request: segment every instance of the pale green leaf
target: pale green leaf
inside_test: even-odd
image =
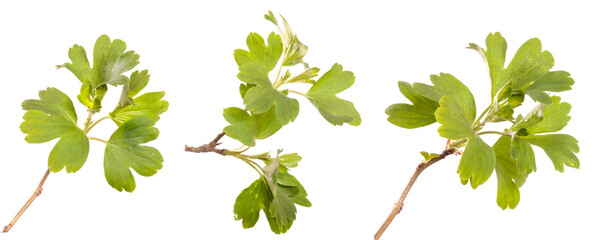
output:
[[[136,186],[135,180],[130,169],[134,170],[139,174],[143,176],[153,176],[162,166],[163,158],[159,151],[152,147],[139,145],[148,142],[157,138],[159,134],[159,130],[153,127],[155,121],[148,117],[144,116],[138,116],[121,125],[111,136],[109,140],[106,144],[104,159],[104,167],[106,180],[111,186],[119,191],[124,190],[128,192],[132,192]]]
[[[536,170],[535,156],[532,148],[529,143],[517,136],[512,137],[510,153],[510,157],[516,161],[516,166],[518,173],[523,174],[528,174]]]
[[[139,96],[133,99],[133,104],[122,108],[119,108],[109,114],[110,118],[119,126],[123,125],[125,123],[131,119],[138,116],[145,116],[150,118],[154,121],[158,121],[160,117],[158,117],[168,109],[169,103],[161,98],[163,98],[165,94],[164,92],[150,92]]]
[[[242,224],[243,228],[250,228],[254,226],[258,220],[260,215],[260,211],[264,209],[268,206],[270,206],[270,202],[269,191],[267,186],[263,178],[260,178],[255,181],[247,188],[240,193],[236,199],[234,206],[234,212],[235,220],[242,220]]]
[[[68,53],[70,60],[71,58],[72,63],[66,63],[57,66],[58,68],[63,67],[67,68],[69,70],[83,83],[87,81],[90,81],[91,77],[91,72],[92,70],[89,64],[85,49],[79,45],[75,44],[72,48],[70,48]]]
[[[87,158],[89,150],[89,142],[86,135],[77,125],[77,116],[72,102],[66,94],[55,88],[48,88],[39,92],[40,100],[35,99],[25,100],[22,105],[23,109],[27,111],[24,115],[24,121],[20,126],[21,131],[26,134],[25,140],[30,143],[40,143],[47,142],[56,138],[61,138],[52,150],[49,156],[48,163],[50,171],[54,172],[58,172],[64,168],[69,173],[78,171],[84,164]]]
[[[547,73],[550,68],[554,65],[554,60],[549,51],[542,51],[541,43],[539,39],[533,38],[524,43],[518,50],[513,59],[510,63],[506,70],[511,83],[514,90],[525,90],[533,81]]]
[[[524,184],[527,177],[527,173],[518,173],[516,166],[517,164],[513,158],[511,158],[511,141],[510,137],[502,136],[498,140],[493,147],[493,151],[495,152],[496,162],[495,168],[498,181],[497,200],[497,205],[503,209],[509,208],[513,209],[517,206],[520,200],[520,195],[519,188]]]
[[[256,135],[258,130],[257,124],[254,118],[248,113],[242,109],[234,107],[224,109],[223,116],[231,125],[225,127],[224,131],[226,135],[239,141],[248,146],[254,146],[255,144]]]
[[[129,79],[122,74],[134,68],[139,62],[139,55],[132,51],[125,52],[126,44],[122,41],[116,38],[112,43],[110,39],[107,35],[103,35],[98,38],[94,47],[94,57],[92,73],[92,86],[95,88],[103,84],[120,85],[128,83]]]
[[[578,153],[579,151],[578,141],[573,137],[569,135],[563,134],[549,134],[545,135],[531,135],[521,138],[531,144],[539,147],[543,149],[544,151],[552,161],[554,166],[557,171],[562,172],[564,171],[564,165],[575,168],[579,168],[580,163],[575,153]]]
[[[349,71],[343,71],[343,67],[338,64],[334,64],[331,69],[322,76],[309,90],[306,94],[307,99],[317,108],[322,116],[329,122],[334,125],[342,125],[344,122],[357,127],[361,122],[361,119],[352,102],[341,99],[336,96],[339,93],[353,85],[355,78],[353,73]]]
[[[458,167],[458,171],[462,183],[465,184],[469,179],[473,189],[486,182],[493,172],[496,162],[494,150],[488,145],[477,135],[472,135],[469,139],[468,145],[466,147]]]
[[[413,86],[407,82],[399,81],[398,84],[400,90],[403,95],[413,103],[413,105],[405,104],[394,104],[388,107],[385,112],[389,116],[387,120],[393,124],[405,128],[416,128],[426,126],[435,122],[436,122],[434,112],[439,106],[438,102],[422,96],[414,91]]]
[[[263,65],[265,69],[269,72],[275,67],[283,51],[283,44],[280,36],[274,33],[271,33],[268,38],[268,47],[265,43],[263,37],[256,33],[250,33],[248,36],[246,41],[249,51],[238,49],[234,51],[234,57],[239,67],[243,66],[244,64],[251,63],[255,63]]]
[[[464,112],[467,119],[471,124],[474,120],[476,115],[476,110],[474,98],[469,89],[460,81],[450,74],[440,73],[440,75],[431,75],[430,78],[434,86],[418,83],[413,84],[414,89],[417,93],[430,99],[439,102],[443,96],[448,96],[452,98],[456,104],[458,104],[460,110]]]
[[[571,108],[570,104],[565,102],[561,102],[561,98],[557,96],[552,96],[552,103],[546,106],[543,111],[544,119],[537,124],[527,128],[528,132],[533,133],[542,133],[555,132],[559,131],[565,127],[570,119],[569,113]]]
[[[284,94],[274,89],[268,77],[267,70],[262,65],[255,63],[246,63],[240,67],[240,72],[237,77],[242,81],[249,84],[253,84],[257,85],[248,89],[247,90],[244,95],[244,103],[247,109],[254,114],[260,114],[266,112],[274,105],[277,118],[283,125],[295,120],[299,111],[299,105],[297,100],[288,97]]]

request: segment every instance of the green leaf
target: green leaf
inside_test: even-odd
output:
[[[97,87],[103,84],[120,85],[128,83],[129,79],[122,74],[134,68],[139,62],[139,55],[132,51],[125,52],[126,47],[126,43],[116,38],[112,43],[107,35],[103,35],[98,38],[94,47],[94,57],[92,73],[92,86]]]
[[[443,96],[439,102],[440,107],[435,111],[435,115],[436,119],[441,125],[438,130],[439,133],[442,137],[453,140],[456,140],[464,138],[470,138],[476,134],[472,128],[472,121],[468,119],[464,110],[449,96]]]
[[[473,135],[469,140],[459,164],[458,171],[462,183],[465,184],[469,179],[473,189],[486,182],[493,172],[496,161],[493,149],[482,140],[478,135]]]
[[[439,157],[439,154],[434,153],[430,153],[423,151],[420,152],[420,153],[424,158],[423,162],[426,162],[434,158]]]
[[[133,100],[134,105],[128,105],[125,107],[117,109],[109,114],[110,118],[119,126],[138,116],[145,116],[150,118],[154,121],[158,121],[160,117],[158,116],[163,113],[168,109],[169,103],[161,98],[164,98],[165,92],[149,92],[151,93],[146,93],[137,97]]]
[[[546,135],[530,135],[522,138],[529,143],[537,146],[543,149],[544,151],[552,161],[554,166],[557,171],[562,172],[564,171],[564,165],[578,169],[580,164],[578,158],[574,153],[578,153],[579,151],[578,141],[573,137],[569,135],[563,134],[548,134]]]
[[[344,122],[354,126],[360,125],[361,121],[360,115],[354,107],[353,103],[339,98],[335,95],[346,89],[353,85],[355,78],[353,73],[349,71],[343,71],[343,67],[336,62],[329,71],[324,74],[309,90],[306,94],[307,99],[317,108],[322,116],[329,122],[334,125],[342,125]]]
[[[104,167],[106,180],[111,186],[119,191],[124,190],[131,193],[135,188],[135,181],[130,169],[131,168],[139,174],[143,176],[153,176],[162,166],[163,158],[159,151],[152,147],[139,145],[148,142],[157,138],[159,134],[159,130],[153,127],[155,121],[149,117],[143,116],[138,116],[121,125],[111,136],[109,140],[106,144],[104,159]]]
[[[255,141],[258,129],[255,119],[252,116],[242,109],[234,107],[224,109],[223,116],[231,125],[225,127],[224,131],[226,135],[239,141],[248,146],[255,146]]]
[[[255,119],[257,126],[256,139],[265,139],[273,134],[282,128],[283,124],[277,119],[277,116],[275,111],[275,107],[271,107],[268,111],[260,114],[252,114],[252,118]]]
[[[469,47],[467,47],[477,51],[481,54],[488,67],[489,72],[492,86],[491,97],[494,98],[499,91],[506,85],[509,79],[506,77],[506,73],[504,68],[507,46],[506,40],[502,37],[500,33],[496,32],[497,33],[491,33],[487,36],[486,40],[486,44],[487,50],[482,49],[482,48],[475,44],[471,43]]]
[[[493,149],[480,138],[471,127],[473,120],[470,120],[466,114],[470,111],[464,111],[460,105],[455,102],[451,96],[447,95],[442,97],[439,102],[440,106],[435,113],[436,119],[441,125],[438,130],[440,136],[453,140],[467,138],[468,142],[458,168],[458,173],[460,174],[461,182],[465,185],[470,179],[471,185],[474,189],[485,182],[493,172],[495,164],[495,158]]]
[[[528,175],[517,170],[516,165],[518,165],[511,156],[512,152],[511,147],[511,141],[510,137],[502,136],[498,140],[493,147],[493,151],[495,152],[496,162],[495,168],[498,181],[497,199],[497,203],[503,210],[507,208],[514,209],[518,204],[520,200],[520,194],[519,189],[525,182]]]
[[[269,221],[272,231],[278,234],[286,232],[291,226],[296,217],[296,208],[293,201],[281,186],[276,187],[280,193],[275,195],[269,207],[268,211],[270,215]]]
[[[84,48],[76,44],[71,48],[70,48],[68,53],[70,60],[71,58],[72,63],[65,63],[62,65],[57,65],[57,68],[64,67],[71,71],[79,80],[83,83],[91,79],[91,73],[92,69],[90,67],[86,52]]]
[[[535,107],[524,117],[523,118],[520,114],[518,118],[517,117],[517,122],[511,128],[511,130],[517,130],[523,128],[528,128],[535,125],[539,123],[544,119],[544,113],[543,115],[544,108],[547,106],[544,104],[540,104]]]
[[[555,132],[559,131],[565,127],[570,119],[569,113],[571,108],[570,104],[565,102],[561,102],[561,98],[557,96],[552,96],[552,104],[546,105],[542,113],[544,117],[542,121],[526,129],[533,134],[538,133],[542,133]]]
[[[296,153],[289,153],[291,154],[286,154],[279,156],[279,161],[280,165],[288,168],[292,168],[297,167],[297,166],[299,162],[303,158]]]
[[[149,81],[150,74],[148,74],[148,70],[144,70],[140,72],[139,71],[135,71],[131,74],[128,88],[128,97],[134,98],[148,83]]]
[[[316,67],[314,67],[306,70],[302,73],[296,76],[284,81],[284,84],[291,83],[308,83],[313,84],[317,82],[311,78],[318,76],[317,75],[320,70],[320,69]],[[286,72],[287,75],[290,72]]]
[[[536,79],[525,91],[530,97],[536,101],[543,103],[550,104],[552,101],[549,95],[544,91],[560,92],[568,90],[571,90],[571,85],[575,84],[573,80],[568,72],[560,71],[556,71],[554,72],[550,72]]]
[[[554,65],[554,60],[549,51],[542,51],[540,39],[532,38],[524,43],[518,50],[513,59],[506,70],[513,88],[515,90],[524,90],[535,80],[548,72],[548,70]]]
[[[536,170],[535,156],[532,148],[529,143],[528,143],[519,136],[512,137],[510,153],[510,157],[516,161],[516,168],[519,174],[528,174]]]
[[[401,93],[413,103],[413,105],[405,104],[394,104],[388,107],[385,112],[389,116],[387,120],[391,123],[398,126],[411,129],[426,126],[436,122],[434,112],[439,106],[438,102],[434,101],[415,92],[412,85],[406,82],[399,81],[398,84]]]
[[[234,212],[235,220],[242,220],[242,225],[245,229],[253,227],[255,225],[259,218],[260,211],[267,208],[270,204],[271,201],[268,187],[263,178],[261,177],[252,183],[249,187],[245,189],[240,193],[236,199],[234,206]]]
[[[246,41],[249,51],[238,49],[234,51],[234,57],[239,67],[241,67],[245,64],[250,63],[255,63],[263,65],[265,69],[269,72],[274,68],[279,60],[283,51],[283,44],[280,36],[274,33],[271,33],[268,38],[268,46],[266,46],[263,37],[256,33],[250,33],[248,36]]]
[[[267,70],[262,65],[255,63],[246,63],[240,67],[240,72],[237,77],[242,81],[249,84],[255,84],[256,86],[247,90],[244,96],[244,103],[247,109],[254,114],[260,114],[266,112],[274,105],[277,118],[281,124],[285,125],[291,121],[294,121],[298,114],[299,110],[299,105],[297,100],[288,97],[284,94],[274,89],[268,77]]]
[[[69,173],[78,171],[84,164],[87,158],[89,150],[89,142],[86,135],[77,125],[77,116],[70,98],[59,90],[55,88],[48,88],[39,92],[39,100],[32,99],[23,101],[22,108],[27,111],[24,116],[24,121],[20,126],[21,131],[26,134],[25,140],[29,143],[40,143],[47,142],[56,138],[61,138],[52,150],[49,156],[48,163],[50,171],[54,172],[58,172],[64,168]]]
[[[459,109],[464,112],[467,119],[471,124],[474,120],[476,115],[476,110],[474,98],[469,89],[460,81],[450,74],[440,73],[440,75],[430,75],[430,79],[434,86],[418,83],[413,84],[415,92],[432,100],[439,102],[442,97],[448,95],[460,107]]]
[[[264,15],[264,18],[269,21],[276,25],[278,25],[278,22],[272,11],[269,10],[268,12],[269,13]]]

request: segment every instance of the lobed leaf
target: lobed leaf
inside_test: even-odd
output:
[[[405,104],[394,104],[388,107],[385,112],[389,116],[387,120],[391,123],[398,126],[411,129],[426,126],[436,122],[434,112],[439,106],[438,102],[430,99],[419,94],[415,91],[412,85],[406,82],[399,81],[398,84],[401,93],[413,103],[413,105]]]
[[[548,134],[544,135],[530,135],[521,138],[531,144],[539,147],[543,149],[544,151],[552,161],[554,166],[557,171],[562,172],[564,171],[564,165],[575,168],[579,168],[580,163],[577,157],[574,153],[578,153],[579,151],[578,141],[573,137],[569,135],[563,134]]]
[[[283,50],[283,44],[281,39],[279,35],[272,33],[268,36],[268,47],[265,43],[263,37],[256,33],[250,33],[248,36],[246,41],[249,51],[238,49],[234,51],[234,57],[239,67],[241,67],[245,64],[250,63],[255,63],[263,65],[265,69],[269,72],[274,69],[282,54]]]
[[[510,137],[502,136],[498,140],[493,147],[493,151],[495,152],[496,162],[495,166],[496,174],[498,180],[497,201],[498,206],[502,208],[503,210],[507,208],[514,209],[518,204],[520,200],[520,195],[519,188],[524,184],[528,174],[517,170],[518,163],[511,157],[512,154],[511,141]]]
[[[335,95],[346,89],[353,85],[355,78],[353,73],[349,71],[343,71],[343,67],[338,64],[334,64],[331,69],[322,76],[309,90],[306,94],[307,99],[317,108],[322,116],[329,122],[334,125],[342,125],[344,122],[354,126],[360,125],[361,121],[360,115],[354,107],[353,103],[339,98]]]
[[[25,140],[29,143],[40,143],[47,142],[56,138],[60,138],[50,153],[48,160],[48,165],[51,172],[58,172],[64,168],[69,173],[78,171],[84,164],[87,158],[89,151],[89,142],[86,135],[77,125],[77,116],[72,102],[68,96],[55,88],[48,88],[39,92],[39,100],[35,99],[25,100],[22,105],[23,109],[27,111],[24,115],[24,121],[20,126],[21,131],[26,134]]]
[[[248,146],[254,146],[256,137],[258,130],[257,126],[256,121],[252,116],[242,109],[234,107],[224,109],[223,116],[231,125],[225,127],[224,131],[226,135],[239,141]]]
[[[106,144],[104,159],[104,168],[107,181],[111,186],[119,191],[124,190],[131,193],[136,187],[135,180],[130,169],[134,170],[139,174],[143,176],[153,176],[162,166],[163,158],[159,151],[152,147],[139,145],[157,139],[159,133],[158,129],[154,128],[155,121],[149,117],[143,116],[139,116],[133,118],[119,127],[111,136],[109,140]]]
[[[280,123],[284,125],[295,120],[299,111],[299,105],[297,100],[287,97],[285,94],[274,89],[268,77],[267,70],[262,65],[255,63],[246,63],[240,67],[240,72],[237,77],[242,81],[249,84],[255,84],[256,86],[250,88],[245,91],[244,98],[244,104],[246,105],[246,109],[250,111],[254,114],[260,114],[266,112],[274,105],[276,116]]]
[[[134,105],[128,105],[122,108],[118,108],[109,114],[110,118],[119,126],[121,126],[130,120],[138,116],[145,116],[151,119],[156,122],[160,119],[159,115],[163,113],[168,110],[169,103],[161,98],[164,98],[165,92],[154,92],[146,93],[137,97],[133,101]]]

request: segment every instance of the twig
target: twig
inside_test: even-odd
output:
[[[221,155],[225,155],[226,149],[219,149],[215,148],[222,143],[217,142],[225,135],[225,132],[221,132],[221,133],[217,135],[217,137],[210,142],[206,144],[202,145],[198,147],[193,147],[186,145],[185,147],[185,151],[190,152],[202,153],[209,152],[213,152],[217,153]]]
[[[420,163],[413,174],[410,180],[399,199],[395,205],[392,211],[377,232],[374,237],[375,240],[378,240],[384,232],[394,219],[396,215],[398,215],[403,208],[403,203],[409,192],[411,188],[414,184],[419,176],[426,168],[443,159],[447,156],[455,153],[455,149],[448,148],[441,153],[438,157],[433,158],[429,161]]]
[[[42,187],[50,173],[50,172],[49,168],[44,175],[35,191],[29,199],[16,215],[10,223],[3,228],[3,232],[9,232],[9,231],[14,225],[21,216],[32,203],[42,192]]]

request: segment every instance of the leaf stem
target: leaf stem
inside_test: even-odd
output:
[[[392,222],[396,215],[398,215],[403,208],[405,198],[406,198],[410,190],[416,181],[419,175],[428,167],[450,155],[455,153],[455,149],[448,148],[442,152],[438,157],[433,158],[426,162],[421,162],[417,167],[400,197],[393,209],[385,221],[376,233],[374,237],[375,240],[378,240]]]
[[[88,129],[84,129],[84,133],[86,133],[87,134],[95,125],[104,120],[110,118],[109,116],[104,116],[106,117],[101,118],[96,121],[91,121],[89,127],[86,128]]]
[[[290,90],[288,89],[289,92],[301,95],[307,98],[309,97],[305,94],[294,90]]]
[[[505,136],[511,136],[507,133],[498,131],[485,131],[477,133],[478,135],[493,134],[497,134]]]
[[[108,142],[104,140],[99,138],[88,136],[88,139],[91,140],[99,141],[105,143],[106,143]]]
[[[477,120],[474,121],[474,124],[478,125],[480,121],[485,115],[486,114],[487,114],[492,107],[491,103],[481,114],[477,119]]]
[[[42,187],[50,173],[50,169],[47,169],[44,175],[35,191],[29,199],[12,220],[10,223],[3,228],[3,232],[9,232],[10,230],[21,216],[32,203],[42,192]]]

